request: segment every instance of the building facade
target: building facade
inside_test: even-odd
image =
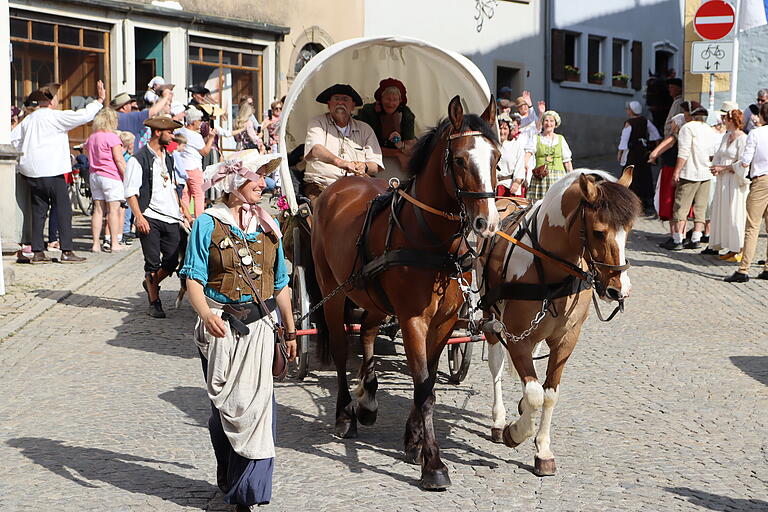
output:
[[[10,78],[9,105],[20,106],[27,95],[45,83],[60,82],[61,109],[80,108],[96,94],[96,80],[104,80],[109,98],[121,92],[143,96],[152,77],[158,75],[175,85],[175,101],[187,102],[186,86],[202,85],[212,91],[208,99],[224,108],[221,125],[230,126],[240,99],[252,96],[259,120],[266,114],[271,102],[285,94],[295,74],[314,54],[337,41],[362,35],[363,2],[355,0],[264,0],[254,4],[233,0],[206,1],[200,0],[0,0],[8,11],[0,30],[0,44],[11,43]],[[5,223],[1,233],[5,243],[20,241],[19,221],[16,228]],[[13,170],[0,170],[0,189],[15,190]],[[70,142],[74,147],[89,135],[89,126],[70,131]],[[3,218],[11,218],[13,201],[4,201],[0,209]],[[12,169],[12,157],[6,167]],[[8,140],[4,134],[0,145]],[[3,126],[2,135],[9,127]]]
[[[513,99],[524,90],[530,90],[535,98],[541,99],[544,93],[545,75],[544,55],[545,47],[542,35],[543,13],[540,1],[515,1],[501,0],[495,4],[474,0],[427,0],[416,2],[405,0],[392,0],[385,2],[377,0],[365,0],[364,36],[380,36],[394,34],[421,39],[461,54],[473,61],[484,74],[492,92],[498,97],[504,87],[510,87]]]
[[[550,69],[548,95],[550,105],[562,115],[563,123],[559,130],[567,139],[574,152],[575,163],[578,167],[578,157],[615,153],[621,129],[626,118],[626,103],[633,100],[645,104],[647,79],[653,74],[663,78],[672,75],[681,76],[683,65],[683,7],[680,1],[672,0],[546,0],[548,32],[550,39],[548,57]]]

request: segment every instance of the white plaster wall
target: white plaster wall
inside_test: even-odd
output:
[[[522,66],[522,87],[531,90],[535,98],[542,98],[544,90],[544,41],[542,37],[541,0],[535,0],[527,4],[500,1],[491,20],[486,19],[481,32],[476,31],[475,2],[468,0],[366,0],[365,7],[364,36],[377,36],[394,34],[417,38],[460,53],[471,59],[483,73],[493,92],[496,84],[496,66],[518,64]]]
[[[737,91],[737,101],[742,109],[755,102],[757,90],[768,87],[768,25],[741,32],[739,36],[739,65]],[[715,108],[720,108],[723,101],[730,99],[730,91],[715,93]],[[706,106],[709,100],[707,94],[702,94],[702,100]]]

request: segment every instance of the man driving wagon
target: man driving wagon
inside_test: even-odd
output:
[[[367,123],[352,118],[353,108],[364,105],[362,99],[352,86],[345,84],[336,84],[322,91],[316,98],[317,102],[327,104],[328,112],[311,119],[308,126],[304,150],[306,165],[304,176],[304,195],[314,203],[315,199],[322,191],[341,177],[351,174],[363,176],[373,176],[384,168],[381,149],[374,131]]]

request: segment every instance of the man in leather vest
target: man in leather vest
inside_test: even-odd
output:
[[[128,162],[125,179],[125,193],[128,204],[134,216],[145,260],[145,279],[143,285],[148,295],[149,306],[148,314],[156,318],[166,317],[159,296],[159,283],[174,272],[179,264],[179,256],[182,250],[182,226],[190,227],[190,213],[182,211],[176,191],[175,176],[172,157],[167,153],[165,146],[171,141],[174,130],[180,128],[182,124],[166,116],[157,116],[144,122],[151,130],[151,138],[148,144],[136,153]]]

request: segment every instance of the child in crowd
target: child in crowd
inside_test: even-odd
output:
[[[123,243],[126,245],[130,245],[134,236],[131,230],[133,216],[131,211],[124,200],[121,204],[121,211],[123,238]],[[121,140],[124,149],[123,156],[126,162],[133,156],[135,145],[135,135],[128,131],[120,131],[118,134]]]
[[[186,136],[180,133],[178,133],[173,135],[173,141],[178,145],[176,149],[172,154],[173,158],[176,178],[176,188],[179,199],[181,199],[186,183],[188,176],[181,156],[184,152],[186,148],[187,140]]]

